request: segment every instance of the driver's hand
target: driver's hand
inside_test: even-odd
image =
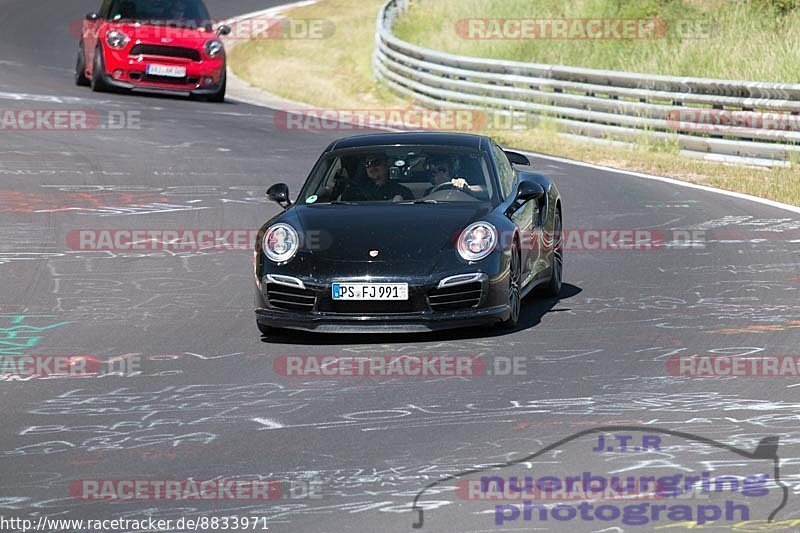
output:
[[[462,189],[468,186],[467,181],[463,178],[454,178],[451,180],[451,184],[455,187],[459,189]]]

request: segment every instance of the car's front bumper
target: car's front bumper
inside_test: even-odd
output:
[[[197,62],[165,57],[148,57],[142,58],[127,55],[127,51],[108,50],[104,48],[104,62],[105,70],[101,75],[106,85],[123,90],[139,90],[149,92],[203,96],[209,96],[219,91],[223,84],[226,68],[226,60],[222,58]],[[151,79],[146,75],[146,68],[148,64],[156,64],[185,67],[186,71],[186,77],[173,79],[163,78],[157,80]],[[207,78],[211,83],[204,83]]]
[[[257,321],[266,326],[310,331],[351,333],[360,332],[390,333],[395,332],[421,332],[493,324],[507,319],[510,314],[507,295],[507,281],[502,275],[490,276],[484,272],[474,271],[454,274],[412,277],[372,279],[381,282],[409,282],[409,299],[401,301],[351,301],[333,300],[331,293],[332,280],[311,280],[281,275],[267,274],[257,284],[255,292],[255,310]],[[356,281],[336,277],[338,282]]]
[[[200,88],[189,86],[155,84],[117,80],[105,73],[101,75],[106,85],[117,89],[124,90],[139,91],[175,95],[209,96],[217,93],[220,89],[222,84],[221,82],[214,85]]]
[[[257,321],[262,324],[273,327],[327,333],[380,333],[427,332],[448,329],[492,325],[507,319],[510,313],[508,305],[496,306],[498,307],[472,309],[448,312],[395,314],[348,315],[329,313],[303,312],[292,312],[261,308],[255,309]]]

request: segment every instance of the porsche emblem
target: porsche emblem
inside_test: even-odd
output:
[[[369,253],[370,257],[377,257],[379,254],[379,250],[371,250]]]

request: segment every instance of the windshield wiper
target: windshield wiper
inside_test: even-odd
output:
[[[339,200],[334,200],[327,203],[334,205],[354,205],[354,202]]]

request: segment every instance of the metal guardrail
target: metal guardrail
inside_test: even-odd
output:
[[[408,7],[408,0],[389,0],[380,11],[377,19],[373,67],[374,75],[392,89],[422,105],[436,109],[480,109],[513,121],[536,121],[545,117],[556,124],[565,134],[605,142],[635,142],[645,139],[677,143],[683,156],[763,166],[787,166],[800,160],[800,84],[788,84],[665,76],[458,56],[414,45],[393,36],[392,29],[396,17]]]

